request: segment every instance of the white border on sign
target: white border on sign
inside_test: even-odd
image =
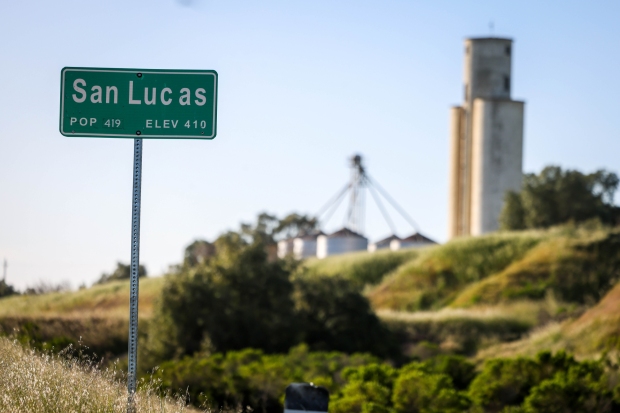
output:
[[[213,76],[216,81],[216,73],[195,72],[187,71],[167,71],[132,69],[125,70],[103,69],[90,69],[64,68],[62,71],[61,94],[60,133],[66,136],[74,136],[78,137],[83,136],[87,137],[92,136],[111,137],[109,138],[120,137],[126,137],[135,139],[148,138],[166,139],[171,138],[198,139],[213,139],[215,136],[217,99],[217,81],[214,82],[213,109],[213,118],[211,136],[200,135],[196,136],[192,135],[149,135],[143,134],[139,135],[133,134],[108,134],[82,133],[64,132],[64,111],[65,73],[70,71],[77,72],[96,72],[119,73],[130,73],[134,71],[142,73],[168,74],[177,75],[202,75]]]

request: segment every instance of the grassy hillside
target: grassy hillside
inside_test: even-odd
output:
[[[531,356],[542,350],[566,350],[582,358],[595,358],[606,352],[618,354],[620,350],[620,284],[618,284],[596,305],[584,312],[581,316],[561,322],[551,323],[533,331],[518,341],[491,346],[478,354],[478,359],[485,359],[491,357],[523,355]]]
[[[445,245],[422,251],[418,257],[400,266],[368,294],[375,308],[408,311],[439,309],[447,306],[456,307],[466,307],[498,304],[523,300],[543,301],[550,292],[561,302],[592,306],[620,279],[620,230],[594,230],[566,227],[544,232],[526,232],[502,233],[479,237],[456,240]]]
[[[620,297],[620,292],[609,292],[620,278],[620,229],[566,226],[546,231],[530,231],[492,234],[482,237],[458,239],[443,245],[400,251],[361,252],[305,261],[300,269],[304,275],[340,275],[351,280],[364,290],[376,311],[401,340],[405,354],[422,357],[426,354],[453,352],[466,355],[516,353],[532,354],[543,348],[565,348],[585,355],[597,353],[607,346],[613,346],[614,335],[620,328],[620,320],[600,309],[615,305],[613,297]],[[126,345],[129,284],[125,280],[78,291],[37,296],[16,296],[0,299],[0,329],[7,333],[25,326],[28,337],[40,342],[54,340],[76,343],[80,338],[97,353],[121,354]],[[146,278],[140,283],[140,318],[146,321],[152,314],[154,303],[164,283],[164,278]]]
[[[404,263],[416,258],[425,249],[407,249],[402,251],[381,250],[374,253],[369,253],[365,251],[333,256],[322,259],[313,258],[306,261],[303,266],[309,275],[318,274],[331,276],[340,275],[356,283],[360,286],[376,284],[380,282],[386,274],[390,273]]]
[[[421,251],[418,257],[405,263],[398,268],[369,293],[369,297],[375,308],[405,311],[410,311],[440,308],[448,304],[467,286],[502,270],[515,261],[520,259],[531,249],[550,235],[543,232],[524,232],[520,233],[495,234],[482,237],[459,239],[446,244]]]
[[[0,411],[5,412],[111,412],[127,412],[127,393],[122,377],[113,370],[99,370],[86,361],[73,357],[42,355],[0,336],[0,388],[2,392],[0,399]],[[185,407],[183,401],[157,397],[154,386],[143,385],[137,396],[137,412],[173,412],[196,411]]]
[[[590,305],[598,302],[620,277],[620,231],[597,231],[592,233],[567,234],[551,238],[533,248],[520,260],[516,260],[503,270],[469,286],[452,302],[452,306],[469,306],[482,303],[489,304],[525,299],[541,300],[551,291],[560,301]]]
[[[125,281],[118,281],[77,291],[39,295],[12,296],[0,299],[0,333],[7,335],[16,335],[23,342],[28,342],[36,348],[62,348],[68,344],[76,344],[80,342],[87,346],[89,353],[104,356],[120,355],[127,351],[129,292],[129,283]],[[151,316],[154,302],[163,284],[163,278],[148,278],[140,280],[139,314],[141,319],[147,319]],[[143,332],[146,325],[143,321],[139,329]]]
[[[96,285],[90,288],[77,291],[39,295],[31,295],[11,296],[0,300],[0,318],[9,317],[67,317],[127,318],[129,303],[129,281],[116,281],[101,285]],[[150,317],[153,308],[153,304],[163,285],[163,277],[141,279],[139,294],[139,312],[141,317]]]

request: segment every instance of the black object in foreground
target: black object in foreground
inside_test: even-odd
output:
[[[312,384],[304,383],[291,383],[286,389],[285,394],[284,411],[285,413],[308,412],[328,412],[329,394],[327,388],[316,386]]]

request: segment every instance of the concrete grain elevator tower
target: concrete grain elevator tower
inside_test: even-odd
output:
[[[474,38],[465,40],[464,99],[463,105],[451,108],[451,139],[449,217],[449,237],[479,235],[499,229],[499,218],[506,191],[520,191],[522,176],[522,167],[524,116],[524,102],[511,100],[511,72],[512,40],[503,38]]]

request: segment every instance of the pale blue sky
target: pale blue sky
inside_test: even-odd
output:
[[[197,237],[210,239],[263,211],[315,213],[348,178],[346,158],[358,151],[366,157],[368,170],[418,222],[424,234],[443,242],[446,238],[449,107],[462,101],[462,41],[465,37],[490,35],[489,22],[494,21],[493,35],[514,37],[513,98],[526,100],[525,171],[537,171],[549,163],[589,171],[603,167],[619,172],[620,136],[620,1],[332,1],[138,0],[74,1],[0,1],[0,259],[9,259],[9,282],[22,288],[39,280],[92,283],[102,272],[112,270],[117,260],[129,262],[130,244],[132,141],[117,139],[65,138],[58,131],[60,69],[65,66],[213,69],[219,72],[218,137],[213,141],[146,141],[144,146],[141,260],[152,274],[162,274],[169,264],[180,262],[184,247]],[[368,208],[367,233],[372,240],[390,234],[376,207]],[[333,218],[327,230],[342,224],[342,213]],[[403,221],[397,221],[404,235],[411,231]]]

